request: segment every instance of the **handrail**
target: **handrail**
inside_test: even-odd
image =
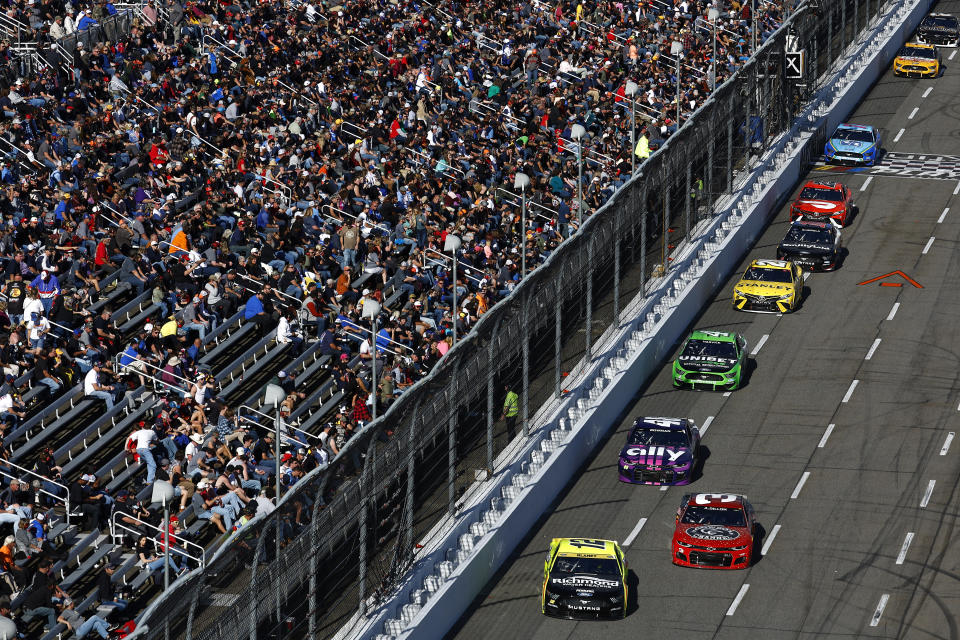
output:
[[[329,204],[321,205],[321,210],[324,210],[325,208],[329,208],[342,214],[352,219],[359,221],[359,217],[349,213],[339,208]],[[363,222],[377,228],[379,228],[389,233],[391,230],[390,228],[385,226],[378,223],[373,223],[368,220],[364,220]]]
[[[292,202],[292,190],[289,186],[282,183],[275,179],[264,174],[256,174],[258,179],[266,183],[270,183],[278,185],[281,196],[285,198],[288,205]]]
[[[171,551],[178,546],[177,542],[181,543],[183,548],[178,550],[180,554],[198,563],[200,567],[205,567],[205,549],[200,545],[190,541],[181,536],[164,531],[162,527],[143,521],[127,513],[115,511],[111,514],[110,525],[111,537],[117,538],[116,529],[122,529],[136,535],[142,535],[142,532],[117,521],[118,516],[132,519],[142,526],[159,533],[159,539],[154,541],[156,546],[159,542],[159,548],[163,550],[163,545],[169,544]],[[195,557],[185,551],[190,547],[199,548],[199,557]]]
[[[182,388],[170,383],[168,383],[156,377],[146,373],[140,372],[135,372],[139,375],[152,380],[155,384],[159,384],[170,388],[180,392],[186,396],[190,394],[189,389]],[[111,360],[114,374],[120,375],[121,373],[118,368],[125,365],[119,365],[115,360]]]
[[[535,206],[547,211],[555,215],[559,215],[558,211],[550,208],[538,202],[531,200],[527,200],[527,206]],[[522,195],[514,193],[503,187],[497,187],[497,191],[502,191],[516,198],[522,198]],[[537,213],[532,214],[547,220],[551,220],[551,218]]]
[[[64,503],[66,516],[66,524],[70,524],[71,511],[70,507],[69,490],[67,486],[61,483],[55,481],[43,475],[20,466],[7,460],[2,460],[0,463],[0,474],[12,480],[20,480],[20,477],[9,474],[1,468],[5,466],[16,470],[22,474],[25,473],[38,479],[42,482],[48,482],[64,490],[64,496],[59,496],[41,487],[40,492]]]
[[[370,330],[366,328],[356,324],[351,321],[340,318],[341,324],[348,325],[363,332],[365,339],[367,333],[370,333]],[[411,347],[395,341],[389,338],[384,338],[378,334],[375,338],[384,340],[389,343],[394,344],[410,351],[414,351]],[[387,347],[376,347],[400,357],[406,357],[401,354],[386,348]]]
[[[245,420],[262,428],[267,428],[267,425],[264,425],[252,419],[241,415],[241,411],[245,409],[272,421],[276,421],[277,417],[271,416],[247,405],[241,405],[237,410],[236,414],[237,420]],[[288,422],[284,421],[284,424],[289,428],[315,440],[322,441],[320,436],[307,432]],[[297,442],[301,441],[293,439]]]
[[[483,271],[467,263],[460,259],[457,259],[457,264],[463,268],[469,271],[474,271],[483,275]],[[428,247],[424,247],[424,252],[428,251],[437,255],[447,260],[452,260],[454,259],[444,253],[435,250]]]
[[[425,255],[425,260],[434,265],[439,265],[444,266],[447,264],[445,263]],[[479,284],[482,280],[468,274],[464,274],[464,276],[473,281]]]
[[[273,291],[284,297],[294,301],[298,303],[302,303],[302,300],[299,299],[284,292],[279,290],[278,288],[274,288]],[[235,273],[240,277],[253,282],[261,286],[263,286],[264,283],[257,279],[250,276],[243,274]],[[262,289],[258,291],[262,292]]]
[[[213,36],[205,29],[203,36],[205,40],[211,40],[220,47],[229,51],[237,58],[241,60],[243,59],[243,55],[238,52],[231,47],[225,42]],[[229,56],[225,55],[223,56],[229,59]]]
[[[193,385],[192,381],[184,377],[165,371],[165,369],[154,364],[137,357],[131,357],[132,361],[140,362],[145,365],[157,371],[168,374],[176,379],[183,381],[189,385]],[[130,356],[121,350],[114,358],[118,366],[122,368],[131,368],[133,367],[129,364],[124,365],[119,362],[120,358],[125,355]],[[219,389],[219,382],[216,383]]]

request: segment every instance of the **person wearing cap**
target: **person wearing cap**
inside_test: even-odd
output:
[[[304,341],[294,323],[294,319],[295,315],[293,310],[285,308],[280,313],[279,321],[277,325],[276,342],[279,344],[290,344],[289,355],[296,358],[303,352],[303,343]]]
[[[97,579],[97,600],[100,602],[98,607],[108,607],[117,611],[123,611],[128,606],[128,602],[118,596],[114,589],[112,577],[121,566],[121,562],[107,562],[96,575]]]
[[[72,510],[80,511],[81,516],[79,526],[82,531],[91,531],[95,529],[100,530],[102,513],[100,502],[92,500],[88,489],[91,479],[96,477],[85,473],[68,484],[68,493]]]
[[[0,570],[8,573],[12,575],[19,590],[26,586],[27,582],[27,577],[25,569],[17,565],[15,559],[17,551],[16,537],[13,535],[8,535],[4,540],[3,544],[0,548]],[[19,530],[16,526],[14,530]]]
[[[157,465],[152,448],[157,441],[157,435],[155,431],[142,425],[138,430],[134,431],[128,438],[135,441],[133,447],[140,459],[141,463],[146,465],[147,469],[147,474],[145,482],[146,485],[152,485],[156,477]]]
[[[20,399],[19,394],[15,394],[14,389],[15,377],[10,374],[6,374],[6,387],[4,391],[0,396],[0,422],[7,423],[15,427],[19,425],[20,421],[27,417],[26,407]]]
[[[255,478],[253,474],[262,476],[266,475],[264,471],[258,468],[251,469],[248,458],[250,452],[243,446],[238,446],[235,450],[235,454],[225,465],[227,470],[232,470],[236,477],[236,480],[242,488],[254,491],[260,491],[262,485],[261,480]]]
[[[146,385],[146,366],[138,349],[139,343],[138,339],[134,338],[128,341],[127,346],[120,355],[118,363],[121,367],[122,374],[137,374],[141,385]]]
[[[125,282],[134,288],[136,295],[142,294],[145,288],[147,281],[147,277],[141,270],[137,261],[139,257],[139,252],[135,250],[129,255],[124,255],[120,267],[120,272],[118,278],[119,282]]]
[[[73,632],[76,638],[81,639],[87,636],[91,631],[95,631],[101,638],[108,638],[111,625],[103,618],[96,614],[90,616],[85,618],[75,610],[75,602],[71,599],[66,599],[63,604],[63,608],[56,620],[65,625],[69,631]]]
[[[107,410],[113,409],[115,403],[115,391],[113,387],[104,383],[103,378],[105,375],[103,372],[104,366],[103,362],[98,360],[93,363],[93,367],[88,371],[84,378],[84,396],[101,399],[105,402]]]
[[[30,558],[35,555],[40,553],[44,550],[36,543],[36,539],[30,529],[30,522],[25,519],[21,519],[15,529],[14,534],[16,549],[16,554],[22,557]]]

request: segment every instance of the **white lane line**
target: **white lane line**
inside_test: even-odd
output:
[[[881,339],[877,337],[865,356],[865,360],[871,360],[876,350],[881,343]]]
[[[930,480],[928,484],[923,497],[920,504],[920,508],[926,508],[928,505],[931,498],[936,484],[936,480]]]
[[[880,599],[876,609],[871,619],[870,624],[871,627],[877,627],[889,599],[889,594],[883,594]]]
[[[949,211],[949,207],[948,207],[943,210],[943,211],[940,217],[938,219],[936,223],[941,224],[944,220]]]
[[[915,107],[911,112],[908,118],[910,120],[914,119],[919,109],[918,107]]]
[[[888,321],[893,320],[899,308],[900,304],[899,302],[895,302],[893,306],[886,319]]]
[[[804,271],[802,277],[805,283],[807,281],[811,274],[812,273],[808,270],[809,271]]]
[[[660,487],[660,491],[666,491],[668,490],[668,486],[666,485],[664,485]]]
[[[810,471],[805,471],[802,475],[795,488],[791,495],[791,499],[796,499],[799,495],[805,483],[810,475]]]
[[[622,546],[629,546],[633,542],[644,526],[648,519],[644,517],[640,519],[636,526],[633,529],[624,541]]]
[[[957,195],[960,194],[960,183],[959,181],[953,192],[953,195]]]
[[[945,457],[955,436],[955,432],[949,432],[946,437],[944,444],[940,451],[940,455]]]
[[[744,584],[739,591],[737,595],[727,611],[726,616],[733,616],[737,608],[747,592],[749,588],[749,584]]]
[[[777,523],[772,529],[768,536],[766,537],[765,541],[761,550],[761,555],[766,556],[771,545],[780,529],[781,529],[781,525]]]
[[[852,380],[852,382],[842,400],[842,403],[848,403],[854,391],[859,383],[858,379]]]
[[[927,254],[935,240],[935,237],[930,237],[924,248],[922,252],[923,255]]]
[[[728,397],[733,393],[730,391],[728,391],[723,394],[723,397]]]
[[[830,423],[827,427],[818,445],[818,448],[823,448],[828,440],[833,431],[835,427],[835,423]]]
[[[899,553],[896,560],[895,565],[902,565],[905,559],[906,555],[914,537],[914,532],[908,532],[902,545]]]
[[[764,334],[759,340],[750,354],[752,356],[756,356],[769,338],[769,334]]]
[[[716,416],[710,416],[706,418],[703,424],[699,429],[701,437],[703,437],[712,423]]]
[[[860,190],[862,192],[866,190],[871,182],[872,182],[873,177],[872,176],[868,176],[861,187]]]
[[[929,96],[933,89],[932,85],[931,87],[928,87],[924,93],[923,92],[922,98],[925,98]]]
[[[905,133],[905,129],[900,129],[893,140],[895,143],[899,141],[904,133]]]
[[[948,58],[948,60],[953,60],[957,52],[955,49],[950,55]]]

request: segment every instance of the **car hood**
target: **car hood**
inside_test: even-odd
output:
[[[676,540],[703,547],[720,548],[727,548],[740,546],[750,543],[751,539],[749,531],[746,527],[733,527],[717,525],[687,524],[677,524],[675,535]]]
[[[620,461],[627,464],[660,467],[682,467],[691,463],[693,456],[689,447],[675,447],[632,445],[627,444],[622,448],[620,455]]]
[[[955,28],[937,25],[922,25],[917,29],[922,32],[952,33],[956,33],[958,30]]]
[[[783,242],[778,246],[781,251],[793,254],[808,255],[824,255],[833,253],[834,249],[834,245],[808,243],[802,242]]]
[[[767,296],[776,295],[786,295],[792,291],[792,286],[785,283],[771,283],[756,281],[740,281],[736,287],[740,291],[746,294]]]
[[[563,595],[578,595],[582,597],[588,597],[600,595],[615,595],[623,592],[622,581],[615,578],[597,576],[582,574],[573,574],[560,576],[551,575],[547,588],[552,592]]]
[[[711,372],[712,371],[729,371],[739,362],[735,359],[709,356],[684,356],[682,355],[677,357],[677,363],[686,370]]]
[[[874,146],[874,143],[847,140],[831,139],[830,144],[838,151],[860,153],[865,152]]]
[[[904,63],[904,62],[917,63],[932,64],[936,62],[935,60],[927,58],[912,56],[898,56],[896,59],[897,62]]]
[[[814,214],[828,214],[843,210],[845,204],[842,202],[837,202],[822,200],[798,200],[794,202],[794,206],[800,210]]]

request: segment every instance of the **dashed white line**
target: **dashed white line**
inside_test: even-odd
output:
[[[749,588],[749,584],[744,584],[739,591],[737,595],[727,611],[726,616],[733,616],[737,608],[747,592]]]
[[[764,334],[759,340],[750,354],[752,356],[756,356],[769,338],[769,334]]]
[[[954,52],[953,50],[948,58],[948,60],[953,60],[957,52],[955,49]]]
[[[835,423],[830,423],[827,427],[820,441],[819,440],[818,448],[823,448],[828,440],[833,431],[835,427]]]
[[[960,194],[960,183],[959,181],[953,192],[953,195],[957,195]]]
[[[877,627],[889,599],[889,594],[883,594],[880,599],[876,609],[871,619],[870,624],[871,627]]]
[[[848,403],[854,391],[859,383],[858,379],[852,380],[852,382],[842,400],[842,403]]]
[[[905,129],[900,129],[899,131],[894,138],[893,142],[899,142],[899,141],[904,133],[905,133]]]
[[[778,524],[773,527],[771,531],[767,536],[764,542],[763,546],[761,550],[761,555],[766,556],[771,545],[781,527],[782,526]]]
[[[927,254],[935,240],[935,237],[930,237],[921,253],[923,254]]]
[[[712,423],[716,416],[710,416],[706,418],[703,424],[699,429],[701,437],[703,437]]]
[[[939,455],[944,456],[946,455],[955,436],[955,432],[949,432],[946,437],[945,441],[940,451]]]
[[[623,546],[629,546],[633,542],[640,532],[644,526],[648,519],[644,517],[640,519],[636,526],[633,529],[624,541]]]
[[[668,490],[668,486],[667,485],[663,485],[660,487],[660,491],[666,491]]]
[[[949,211],[949,207],[948,207],[946,208],[945,208],[940,216],[937,221],[938,224],[941,224],[944,220]]]
[[[810,475],[810,471],[805,471],[802,475],[795,488],[791,495],[791,499],[796,499],[799,495],[805,483]]]
[[[930,480],[928,484],[923,497],[920,503],[920,508],[926,508],[928,505],[931,498],[936,484],[936,480]]]
[[[922,98],[925,98],[929,96],[933,89],[932,85],[931,87],[928,87],[924,93],[923,92]]]
[[[914,537],[914,532],[908,532],[901,547],[900,551],[897,557],[895,564],[898,565],[902,565],[905,559],[906,555]]]
[[[730,391],[728,391],[723,394],[723,397],[728,397],[733,393]]]
[[[895,302],[893,306],[886,319],[888,321],[889,321],[893,320],[899,308],[900,304],[899,302]]]
[[[865,360],[871,360],[876,350],[881,343],[881,339],[877,337],[865,356]]]
[[[811,274],[811,272],[809,271],[804,271],[802,277],[805,283],[807,281]]]
[[[861,193],[867,189],[873,178],[872,176],[868,176],[865,180],[863,184],[860,189]]]
[[[914,119],[919,109],[918,107],[915,107],[911,112],[908,118],[910,120]]]

